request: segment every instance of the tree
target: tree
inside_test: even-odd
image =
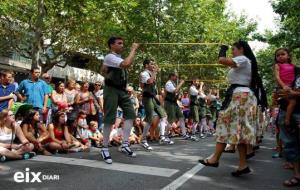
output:
[[[94,21],[98,20],[98,23],[103,20],[98,12],[97,7],[94,6],[94,1],[80,0],[75,3],[71,0],[37,0],[4,0],[0,2],[0,32],[0,42],[6,43],[7,50],[16,52],[23,56],[32,60],[32,67],[41,66],[43,72],[47,71],[57,64],[66,62],[65,61],[66,56],[74,52],[88,50],[89,54],[95,53],[94,46],[99,38],[99,35],[97,31],[100,25],[94,25]]]
[[[200,0],[183,1],[179,0],[91,0],[79,0],[75,1],[69,0],[2,0],[0,4],[0,32],[0,39],[8,39],[10,49],[18,52],[24,56],[33,59],[33,65],[39,64],[45,72],[54,66],[77,52],[84,53],[90,58],[106,54],[106,41],[111,35],[122,36],[129,47],[132,42],[213,42],[230,44],[240,39],[249,39],[250,34],[256,30],[256,23],[248,20],[244,16],[238,17],[230,13],[225,13],[225,5],[226,1]],[[147,57],[155,58],[157,63],[162,67],[161,81],[165,81],[168,72],[177,70],[183,78],[190,79],[197,76],[203,79],[223,79],[227,71],[222,68],[197,67],[188,69],[180,65],[197,63],[208,64],[217,62],[218,45],[200,46],[184,46],[180,45],[172,46],[154,46],[142,45],[137,58],[137,63],[130,71],[137,74],[130,78],[132,83],[138,84],[138,74],[142,69],[142,60]],[[170,64],[181,67],[169,67]],[[98,59],[93,59],[96,65]]]
[[[269,31],[262,35],[257,35],[256,38],[269,44],[268,48],[261,50],[257,53],[257,56],[260,68],[261,75],[266,89],[269,95],[270,100],[272,92],[276,86],[276,82],[274,76],[273,70],[274,60],[274,54],[276,49],[280,47],[285,47],[291,50],[293,56],[293,60],[292,58],[294,64],[299,64],[300,56],[300,37],[299,39],[300,31],[300,22],[299,24],[300,14],[299,10],[300,8],[300,0],[273,0],[272,5],[275,13],[277,13],[280,17],[279,29],[277,33]]]

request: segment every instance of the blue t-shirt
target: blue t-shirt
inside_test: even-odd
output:
[[[43,108],[44,104],[44,96],[49,94],[49,89],[47,83],[42,80],[34,81],[27,79],[25,80],[23,80],[19,85],[19,87],[17,91],[20,93],[22,93],[27,97],[26,102],[27,103],[33,105],[34,108]]]
[[[15,90],[15,86],[12,84],[10,84],[6,86],[4,86],[0,84],[0,97],[7,96],[14,92]],[[10,99],[6,99],[8,100],[0,101],[0,112],[4,109],[8,108],[8,104]]]

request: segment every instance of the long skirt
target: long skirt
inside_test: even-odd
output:
[[[233,144],[249,144],[254,145],[256,142],[256,133],[258,121],[257,110],[257,102],[256,98],[252,92],[237,92],[232,94],[232,99],[227,109],[220,111],[216,127],[216,141],[220,143]]]

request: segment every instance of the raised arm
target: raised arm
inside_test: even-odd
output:
[[[127,58],[125,58],[123,62],[120,65],[121,68],[127,68],[131,66],[133,62],[136,52],[136,51],[139,46],[139,44],[135,43],[133,43],[131,49],[131,50]]]

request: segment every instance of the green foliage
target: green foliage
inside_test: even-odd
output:
[[[300,16],[300,0],[273,0],[272,5],[275,13],[279,14],[280,20],[279,30],[277,33],[267,32],[263,35],[256,35],[255,38],[259,40],[264,42],[268,42],[270,46],[266,49],[262,50],[257,53],[257,57],[259,64],[260,71],[267,91],[269,96],[269,100],[271,100],[271,91],[275,88],[276,84],[273,71],[274,57],[275,50],[280,47],[285,47],[291,50],[293,57],[293,63],[299,66],[300,54],[300,37],[299,39],[300,31],[300,22],[299,24]]]
[[[256,23],[250,21],[244,16],[238,17],[230,13],[225,13],[225,1],[205,0],[192,0],[186,1],[176,0],[62,0],[2,0],[0,4],[0,44],[9,42],[6,49],[16,51],[25,56],[34,59],[38,58],[38,63],[43,67],[43,71],[47,71],[56,64],[63,61],[75,52],[82,52],[92,59],[90,68],[98,69],[99,61],[94,57],[107,54],[106,41],[110,36],[114,35],[123,37],[127,46],[126,55],[132,42],[213,42],[229,44],[240,39],[249,39],[250,34],[256,30]],[[211,64],[217,62],[217,55],[219,47],[215,45],[205,46],[190,46],[182,45],[166,46],[160,45],[156,46],[142,45],[138,53],[136,63],[129,72],[134,73],[130,78],[132,83],[138,84],[138,75],[142,68],[142,61],[147,57],[153,57],[162,68],[160,80],[164,83],[169,72],[176,70],[182,78],[189,79],[196,77],[203,79],[224,79],[227,71],[223,68],[205,67],[180,67],[185,64]],[[179,67],[164,67],[168,64],[173,64]],[[46,44],[46,40],[51,43]]]

